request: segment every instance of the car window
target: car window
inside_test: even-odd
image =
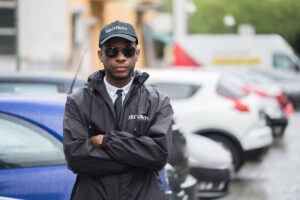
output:
[[[54,84],[50,84],[32,83],[0,83],[0,92],[19,93],[24,93],[28,92],[33,93],[31,92],[38,93],[59,93],[58,86]]]
[[[0,169],[16,168],[25,167],[33,167],[37,166],[50,165],[65,164],[64,154],[63,154],[61,142],[49,133],[33,124],[21,119],[4,114],[0,114],[0,158]]]
[[[199,90],[200,86],[190,84],[172,83],[159,82],[151,84],[154,86],[160,91],[163,93],[164,93],[169,96],[170,99],[182,99],[187,98],[192,96]]]
[[[295,70],[296,69],[296,65],[287,55],[281,54],[274,54],[273,57],[273,62],[275,67],[279,69],[291,70]]]
[[[241,98],[248,95],[246,93],[241,89],[239,85],[238,85],[234,82],[230,80],[230,79],[223,76],[218,83],[216,90],[218,94],[220,94],[230,98]]]

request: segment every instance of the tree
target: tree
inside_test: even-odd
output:
[[[235,17],[236,25],[232,30],[233,32],[237,33],[237,26],[240,24],[252,24],[255,28],[256,33],[276,33],[282,36],[300,53],[300,2],[297,0],[193,0],[197,8],[197,12],[194,14],[188,17],[188,29],[189,33],[228,33],[228,28],[223,23],[223,17],[229,13]]]

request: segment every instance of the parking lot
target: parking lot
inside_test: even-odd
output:
[[[248,162],[239,172],[236,177],[232,182],[229,195],[221,200],[296,200],[300,198],[300,178],[299,174],[300,170],[300,161],[299,157],[300,147],[299,142],[300,144],[300,112],[298,111],[293,114],[290,118],[289,124],[283,137],[275,139],[271,147],[261,160]]]

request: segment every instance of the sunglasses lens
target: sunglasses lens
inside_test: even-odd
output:
[[[126,46],[126,47],[122,49],[122,52],[124,56],[128,58],[133,56],[135,53],[136,49],[134,47],[130,46]]]
[[[105,53],[107,57],[113,58],[117,56],[119,52],[119,49],[116,47],[109,47],[105,49]],[[136,50],[134,47],[130,46],[127,46],[122,49],[122,51],[123,55],[128,58],[132,57],[135,54]]]
[[[110,57],[111,58],[116,57],[118,53],[119,49],[118,51],[118,48],[114,47],[110,47],[106,48],[105,52],[106,56]]]

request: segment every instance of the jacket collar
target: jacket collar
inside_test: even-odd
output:
[[[88,80],[86,84],[89,87],[94,88],[98,87],[103,84],[103,79],[105,75],[105,70],[103,69],[95,72],[88,77]],[[148,73],[139,71],[140,70],[134,70],[134,77],[133,84],[142,85],[148,79],[149,75]]]

